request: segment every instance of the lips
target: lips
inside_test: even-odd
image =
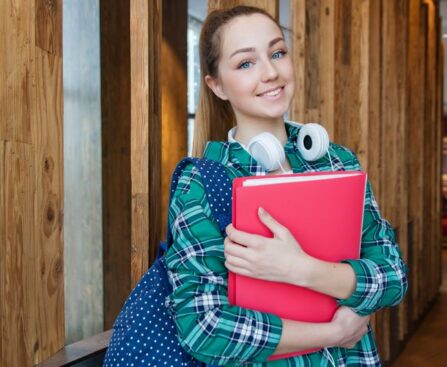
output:
[[[257,95],[258,96],[274,96],[280,93],[284,86],[282,86],[278,87],[272,88],[262,93]]]

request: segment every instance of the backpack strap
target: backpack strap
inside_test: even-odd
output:
[[[170,208],[172,197],[177,187],[179,179],[187,165],[190,163],[197,167],[202,177],[208,201],[214,218],[218,224],[219,230],[224,234],[225,228],[232,221],[232,183],[224,165],[216,161],[204,158],[185,157],[177,165],[172,176],[169,203]],[[166,252],[173,242],[173,238],[168,224],[167,231],[167,240],[160,243],[159,254]]]

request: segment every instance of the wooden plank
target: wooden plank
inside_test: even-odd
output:
[[[225,9],[230,8],[237,5],[243,5],[259,7],[264,9],[268,11],[274,18],[278,19],[279,15],[279,4],[278,0],[208,0],[208,8],[209,12],[215,9]]]
[[[110,329],[131,289],[131,208],[130,151],[131,112],[130,55],[130,1],[116,0],[100,1],[101,90],[102,149],[103,227],[103,257],[104,327]]]
[[[406,95],[405,91],[406,75],[406,25],[405,21],[406,15],[406,3],[402,0],[390,2],[382,1],[383,17],[383,24],[382,33],[387,36],[382,38],[383,51],[382,56],[383,70],[382,77],[382,98],[383,134],[382,141],[383,157],[388,157],[383,162],[381,177],[383,181],[381,204],[383,216],[391,222],[397,229],[398,242],[402,251],[405,260],[407,256],[407,198],[405,194],[407,189],[406,150]],[[396,312],[386,309],[382,312],[387,323],[383,334],[384,342],[383,358],[389,361],[395,348],[390,343],[395,340],[390,333],[398,327],[400,339],[405,332],[404,322],[405,318],[390,318],[390,312]],[[401,315],[405,313],[405,301],[399,305]],[[389,321],[399,319],[399,325],[390,325]]]
[[[32,114],[31,105],[33,96],[31,92],[34,84],[33,54],[32,56],[34,33],[34,1],[29,2],[21,1],[1,1],[0,6],[0,84],[0,99],[1,103],[0,114],[0,139],[31,143],[31,132]]]
[[[412,240],[409,244],[412,255],[409,259],[409,266],[411,270],[409,274],[409,296],[412,309],[410,317],[411,322],[417,320],[419,313],[419,289],[418,282],[421,270],[420,265],[420,254],[423,242],[423,233],[422,229],[424,220],[423,211],[424,151],[423,147],[424,141],[423,129],[421,129],[424,123],[424,83],[425,61],[423,45],[423,38],[421,5],[420,0],[411,0],[409,3],[409,12],[408,59],[408,66],[407,70],[408,84],[408,99],[407,103],[408,115],[408,146],[412,148],[408,150],[409,173],[411,171],[411,177],[408,181],[408,217],[412,224]]]
[[[360,162],[363,168],[368,174],[372,189],[376,198],[380,198],[381,192],[381,163],[382,157],[381,140],[382,136],[381,111],[381,7],[381,1],[367,1],[362,4],[362,27],[361,44],[364,49],[360,52],[361,74],[361,91],[360,98],[362,102],[360,115],[362,120],[367,120],[359,123],[366,124],[361,128],[367,130],[361,133],[362,140],[359,144],[360,149],[358,153]],[[371,322],[375,335],[380,335],[380,331],[382,327],[380,315],[376,313],[372,317]]]
[[[305,90],[306,74],[306,65],[305,61],[307,50],[305,47],[306,43],[306,2],[298,0],[290,0],[291,20],[291,27],[292,31],[290,39],[291,39],[291,48],[292,58],[294,61],[295,74],[296,82],[294,99],[292,101],[289,113],[291,119],[296,121],[305,122],[305,94],[303,91]],[[331,98],[332,96],[330,91],[326,93],[326,98]]]
[[[436,127],[436,107],[435,103],[436,93],[435,75],[436,63],[436,48],[435,9],[432,2],[428,0],[427,5],[428,12],[427,15],[427,92],[427,120],[426,118],[427,129],[428,157],[427,163],[428,187],[428,212],[429,224],[428,228],[429,238],[426,244],[427,250],[427,261],[426,280],[427,293],[425,303],[427,306],[430,301],[437,291],[434,286],[433,259],[436,243],[436,230],[435,224],[436,218],[435,205],[437,183],[435,182],[436,174],[435,151],[436,141],[435,131]]]
[[[420,269],[425,269],[425,271],[421,271],[419,284],[420,294],[420,315],[426,310],[428,297],[427,294],[428,287],[427,280],[427,273],[426,269],[428,269],[427,259],[428,249],[430,242],[430,212],[429,208],[430,200],[430,174],[429,176],[431,160],[430,159],[430,142],[428,138],[430,129],[429,122],[428,98],[429,100],[428,80],[427,82],[429,64],[427,48],[428,48],[428,7],[425,2],[422,7],[423,36],[425,65],[424,74],[424,118],[423,123],[424,145],[424,159],[425,163],[424,168],[424,181],[423,190],[424,194],[423,201],[424,205],[423,210],[424,223],[423,224],[423,243],[420,255],[421,260]]]
[[[305,28],[305,48],[307,51],[305,54],[305,59],[306,75],[304,91],[305,97],[305,105],[306,111],[313,110],[313,109],[318,110],[320,99],[319,83],[320,55],[320,48],[319,44],[320,40],[320,1],[318,0],[307,1],[306,14],[307,12],[306,21],[308,22]],[[307,119],[315,121],[319,119],[315,116],[307,116]]]
[[[61,55],[52,55],[45,52],[36,44],[35,29],[62,16],[61,1],[55,2],[56,7],[53,15],[37,14],[36,2],[15,1],[11,2],[2,2],[0,6],[2,31],[1,46],[8,44],[8,48],[1,48],[0,74],[3,87],[1,101],[2,121],[0,136],[4,139],[2,157],[8,163],[3,167],[2,182],[4,201],[2,216],[8,221],[4,223],[6,243],[4,261],[2,265],[2,300],[8,300],[8,308],[2,307],[2,353],[0,359],[0,365],[31,365],[50,355],[64,343],[63,264],[62,208],[63,204],[62,181],[63,177],[62,162],[62,65]],[[61,44],[62,31],[60,22],[53,25],[49,34],[54,42]]]
[[[139,0],[130,2],[130,12],[131,46],[130,50],[131,60],[131,180],[132,212],[131,286],[134,287],[154,259],[157,246],[160,237],[160,220],[161,204],[160,199],[161,177],[161,121],[160,114],[161,108],[160,71],[158,55],[161,53],[153,50],[161,50],[162,25],[161,20],[162,5],[161,0],[150,2]]]
[[[334,83],[335,61],[335,49],[334,38],[329,36],[334,34],[335,0],[321,0],[320,13],[320,34],[319,45],[320,49],[319,54],[320,59],[319,70],[320,79],[319,84],[320,99],[319,104],[319,115],[318,122],[322,124],[328,132],[330,139],[333,140],[334,134]],[[301,95],[298,90],[295,97]],[[298,83],[297,86],[302,85]]]
[[[62,0],[35,0],[36,4],[36,15],[35,42],[36,46],[53,55],[57,55],[62,56],[62,37],[59,36],[62,28]]]
[[[5,258],[6,260],[6,246],[0,246],[0,299],[5,300],[5,286],[6,274],[4,270],[6,267]],[[3,331],[6,327],[4,326],[7,321],[2,319],[6,312],[4,302],[0,302],[0,363],[4,363],[5,359],[4,354],[7,348],[6,342],[3,337]],[[5,227],[6,210],[5,207],[5,193],[3,189],[0,193],[0,243],[6,244]],[[0,139],[0,181],[3,185],[5,181],[5,157],[6,141]]]
[[[64,287],[63,254],[63,125],[62,92],[62,57],[61,53],[50,54],[36,45],[34,54],[35,62],[35,76],[36,86],[34,97],[32,135],[35,149],[34,162],[36,169],[35,179],[36,201],[34,220],[34,224],[36,232],[35,240],[38,247],[37,262],[40,271],[37,275],[37,313],[36,326],[39,339],[39,346],[35,358],[35,362],[42,361],[64,345]],[[60,21],[57,28],[53,28],[51,34],[56,44],[61,44],[62,30]],[[52,22],[54,17],[58,18],[62,15],[54,14],[36,16],[36,22]],[[62,12],[61,1],[55,8],[55,12]]]
[[[186,58],[187,34],[187,22],[188,18],[187,7],[187,2],[180,2],[173,0],[164,0],[163,5],[163,17],[162,62],[160,66],[161,70],[162,96],[162,166],[161,185],[162,189],[161,202],[162,208],[160,221],[161,225],[160,232],[164,238],[166,234],[167,216],[169,199],[170,183],[173,171],[180,159],[187,155],[187,62]]]
[[[436,76],[435,80],[436,84],[435,120],[436,128],[436,157],[437,161],[436,168],[436,177],[435,182],[437,186],[435,189],[436,195],[435,225],[436,241],[436,247],[433,260],[434,268],[434,279],[435,289],[434,296],[436,297],[443,278],[441,277],[442,271],[442,227],[443,205],[442,182],[442,170],[443,130],[442,126],[443,104],[442,96],[443,82],[443,59],[441,54],[442,50],[442,19],[440,16],[440,8],[438,4],[436,8],[436,33],[435,37],[436,47]]]
[[[36,169],[35,179],[36,201],[34,224],[36,231],[35,239],[38,250],[36,260],[40,270],[37,275],[37,300],[38,304],[37,331],[39,338],[39,345],[36,363],[48,357],[64,345],[64,302],[63,239],[63,150],[62,73],[62,60],[60,56],[54,56],[36,47],[35,51],[36,71],[36,83],[34,115],[35,120],[32,127],[35,150],[34,162]]]
[[[35,234],[33,225],[34,209],[34,203],[33,180],[34,176],[33,147],[28,144],[2,141],[1,147],[2,167],[0,168],[3,185],[2,200],[2,227],[4,235],[1,253],[1,271],[2,285],[0,289],[2,329],[0,337],[4,342],[0,359],[0,366],[29,366],[34,362],[36,347],[38,343],[38,337],[36,333],[37,307],[36,274],[39,264],[35,262],[37,249],[34,242]]]
[[[295,63],[296,87],[295,95],[291,105],[290,118],[302,122],[317,122],[326,127],[331,140],[334,135],[334,69],[335,65],[334,48],[334,23],[336,4],[334,0],[316,0],[307,2],[296,0],[291,2],[291,19],[292,35],[291,39],[292,57]]]
[[[84,365],[80,362],[87,362],[87,365],[91,365],[88,362],[96,356],[103,354],[106,352],[112,334],[112,330],[108,330],[99,334],[89,337],[77,342],[67,345],[48,359],[35,366],[36,367],[54,367],[77,366]]]
[[[443,253],[443,245],[442,241],[443,235],[442,231],[443,211],[443,196],[442,187],[443,153],[443,137],[444,133],[443,120],[444,109],[443,105],[444,97],[444,82],[445,74],[444,70],[445,60],[445,49],[444,42],[440,36],[439,43],[439,65],[438,63],[439,71],[438,81],[439,87],[439,97],[438,102],[439,110],[438,115],[439,123],[439,129],[441,138],[439,152],[440,150],[440,162],[439,173],[440,177],[439,181],[440,189],[440,197],[439,202],[440,210],[439,221],[440,221],[439,225],[440,237],[439,246],[441,254]],[[438,276],[437,283],[441,286],[443,282],[443,265],[442,256],[439,256],[437,267],[438,267]],[[440,21],[442,25],[442,21],[440,20]]]

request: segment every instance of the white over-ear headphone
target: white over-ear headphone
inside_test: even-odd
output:
[[[284,148],[277,138],[269,132],[263,132],[253,137],[247,147],[240,143],[244,149],[246,149],[264,168],[268,172],[274,171],[281,167],[283,171],[282,164],[285,160],[285,155]],[[329,143],[329,137],[327,132],[322,125],[315,123],[302,124],[294,121],[285,121],[288,123],[300,127],[297,139],[298,150],[306,161],[314,161],[319,159],[328,153]],[[228,133],[228,142],[236,142],[234,136],[236,127],[233,127]],[[332,160],[330,159],[331,166],[333,171]]]

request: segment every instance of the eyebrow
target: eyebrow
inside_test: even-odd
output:
[[[244,48],[237,50],[230,55],[230,58],[234,56],[235,54],[243,52],[251,52],[255,51],[255,48],[253,47],[247,47],[249,48]],[[283,41],[285,40],[281,37],[277,37],[269,42],[268,46],[269,48],[271,47],[278,42],[282,40]]]

